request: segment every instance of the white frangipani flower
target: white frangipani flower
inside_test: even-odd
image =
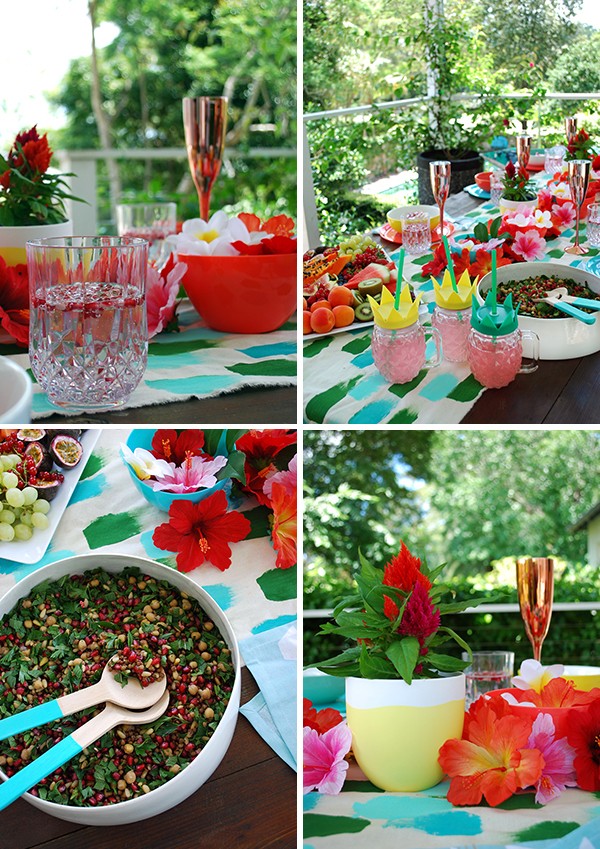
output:
[[[236,241],[251,242],[251,235],[242,221],[236,217],[229,218],[224,211],[218,211],[212,215],[208,222],[198,218],[185,221],[180,234],[169,236],[167,240],[178,255],[218,255],[237,256],[238,252],[233,248],[231,243]]]
[[[564,667],[561,663],[545,667],[538,661],[531,659],[527,659],[522,664],[519,670],[519,675],[512,678],[512,685],[517,688],[525,690],[532,689],[539,693],[550,680],[562,676],[564,672]]]
[[[141,480],[148,480],[151,476],[160,477],[171,472],[171,466],[164,460],[155,458],[153,454],[145,449],[139,447],[132,451],[126,444],[121,444],[120,448],[124,460],[133,470],[137,477]]]

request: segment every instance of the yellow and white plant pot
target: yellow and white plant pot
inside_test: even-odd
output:
[[[346,683],[347,722],[352,732],[352,748],[357,762],[369,780],[382,790],[412,792],[424,790],[438,784],[445,775],[438,762],[439,749],[447,739],[462,737],[465,705],[465,676],[461,672],[440,678],[415,680],[409,685],[402,680],[347,678]]]
[[[0,255],[8,266],[26,263],[26,242],[32,240],[68,236],[72,235],[73,226],[71,220],[57,224],[18,226],[8,226],[0,227]]]

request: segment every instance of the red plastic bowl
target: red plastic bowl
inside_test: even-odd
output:
[[[210,328],[215,330],[233,333],[263,333],[275,330],[287,321],[295,311],[297,306],[296,267],[296,254],[287,254],[252,256],[205,256],[180,254],[179,259],[189,267],[182,281],[186,292],[192,303]]]
[[[516,717],[518,717],[534,720],[540,713],[549,714],[553,719],[557,738],[565,736],[576,718],[578,713],[587,711],[590,705],[583,705],[563,707],[529,707],[521,705],[511,705],[507,703],[508,712]],[[489,694],[492,699],[500,699],[503,693],[514,693],[515,689],[503,689],[501,690],[493,691]]]
[[[475,175],[475,181],[478,187],[485,191],[490,192],[490,171],[487,172],[481,172]]]

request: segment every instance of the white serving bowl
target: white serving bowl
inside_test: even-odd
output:
[[[59,804],[43,800],[28,793],[23,796],[26,801],[48,814],[67,821],[96,826],[114,826],[144,820],[170,809],[186,799],[208,780],[225,755],[234,733],[238,714],[241,688],[240,658],[238,644],[230,624],[221,609],[206,592],[185,575],[148,559],[127,555],[105,554],[90,554],[63,559],[42,568],[24,578],[0,599],[0,618],[12,610],[18,601],[44,580],[55,580],[67,574],[79,574],[99,567],[111,573],[119,573],[126,567],[137,567],[144,573],[160,580],[165,580],[197,600],[217,626],[231,650],[235,673],[235,678],[229,702],[217,728],[200,754],[184,769],[165,784],[144,795],[111,805],[84,808]],[[5,775],[0,769],[0,774],[5,779]]]
[[[520,314],[518,320],[520,329],[534,331],[540,339],[540,360],[559,360],[576,358],[594,353],[600,350],[600,312],[598,312],[596,324],[588,325],[574,318],[535,318]],[[552,262],[524,262],[503,266],[497,270],[497,279],[499,283],[511,280],[520,280],[540,275],[567,277],[585,285],[595,294],[600,294],[600,278],[593,274],[582,269]],[[477,298],[481,304],[491,285],[491,272],[482,278],[478,285]]]
[[[7,357],[0,356],[0,385],[2,389],[0,400],[0,421],[3,425],[26,424],[30,423],[31,417],[32,393],[32,383],[27,373],[23,368]]]

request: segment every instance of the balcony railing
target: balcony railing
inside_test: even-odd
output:
[[[68,180],[72,193],[87,203],[81,203],[69,201],[67,205],[67,211],[72,222],[74,235],[90,235],[98,232],[98,178],[97,167],[99,161],[113,160],[176,160],[187,161],[185,148],[153,148],[149,149],[99,149],[65,150],[57,152],[61,171],[76,175]],[[237,159],[254,159],[295,158],[297,154],[294,148],[263,147],[241,151],[231,148],[227,150],[224,165]]]

